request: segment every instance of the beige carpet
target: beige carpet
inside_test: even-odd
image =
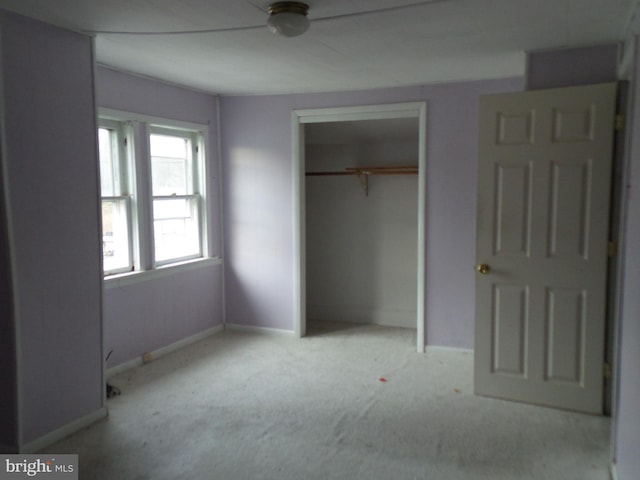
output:
[[[472,392],[472,355],[466,352],[436,351],[417,355],[413,330],[331,323],[314,325],[305,340],[228,331],[112,379],[123,394],[109,401],[110,418],[45,450],[50,453],[79,453],[81,479],[115,480],[170,479],[314,479],[571,480],[604,480],[608,479],[609,419],[478,397]]]

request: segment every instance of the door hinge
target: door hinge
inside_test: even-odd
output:
[[[606,362],[605,362],[603,366],[603,375],[605,379],[611,379],[612,375],[612,367],[610,363]]]
[[[128,145],[127,137],[124,137],[123,139],[123,143],[126,148]]]
[[[616,114],[615,118],[614,127],[615,131],[619,131],[623,130],[624,126],[624,116],[621,114]]]
[[[617,255],[617,245],[615,242],[611,241],[609,241],[607,245],[607,253],[608,257],[613,257]]]

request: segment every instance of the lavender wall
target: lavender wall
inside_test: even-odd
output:
[[[293,196],[291,111],[295,109],[427,101],[426,269],[427,273],[426,306],[426,340],[428,344],[469,348],[473,347],[477,114],[478,98],[480,94],[522,90],[523,79],[514,79],[458,83],[369,91],[298,95],[229,97],[221,98],[224,174],[224,197],[227,323],[291,330],[294,322],[293,247]]]
[[[534,52],[530,52],[527,57],[527,89],[539,89],[613,82],[617,81],[618,44],[576,48],[567,48]]]
[[[100,238],[93,77],[92,43],[90,38],[0,11],[4,105],[4,145],[11,212],[12,260],[15,271],[16,318],[19,326],[18,346],[21,446],[77,419],[100,410],[103,405],[100,258]]]
[[[209,125],[210,145],[209,151],[212,164],[209,169],[209,174],[216,180],[218,176],[217,149],[217,97],[212,95],[180,87],[143,77],[128,74],[103,67],[97,67],[96,89],[97,101],[99,107],[187,122]],[[220,253],[219,236],[216,235],[214,253]],[[215,191],[213,197],[217,192],[217,183],[214,182]]]
[[[108,364],[115,366],[185,338],[222,324],[221,302],[222,284],[221,265],[204,267],[196,270],[179,272],[168,276],[121,287],[107,288],[105,292],[105,352],[113,351]]]
[[[640,134],[637,127],[640,123],[640,39],[635,35],[632,44],[635,48],[635,55],[632,79],[631,98],[628,125],[631,133],[630,137],[627,178],[626,231],[624,237],[624,250],[622,254],[624,259],[623,296],[620,332],[618,383],[619,387],[615,426],[615,458],[619,480],[630,480],[638,478],[640,470],[640,413],[638,409],[640,402],[640,316],[640,258],[638,254],[640,233]]]
[[[105,352],[113,351],[108,363],[109,367],[115,366],[154,350],[196,334],[223,323],[222,274],[222,265],[209,265],[195,270],[174,273],[158,278],[147,279],[142,282],[105,290],[104,311]],[[217,127],[217,100],[214,96],[103,68],[97,68],[97,100],[100,107],[188,122],[209,125],[209,162],[207,169],[211,187],[208,198],[212,215],[209,233],[213,241],[212,256],[221,256],[221,239],[220,226]]]

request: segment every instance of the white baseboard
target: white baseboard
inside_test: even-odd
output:
[[[453,347],[440,346],[430,345],[426,345],[425,348],[425,353],[434,352],[452,352],[463,353],[467,354],[472,355],[474,354],[474,350],[465,348]]]
[[[290,330],[285,330],[272,328],[253,326],[244,325],[236,324],[226,324],[225,329],[230,331],[234,331],[252,333],[257,333],[273,335],[283,336],[287,336],[294,337],[294,332]]]
[[[25,444],[20,447],[20,453],[31,454],[36,453],[41,450],[74,433],[81,430],[102,419],[108,416],[108,411],[107,407],[103,407],[94,412],[71,422],[66,425]]]
[[[307,304],[307,319],[329,320],[347,323],[405,328],[416,328],[417,315],[415,310],[407,309],[398,309],[380,308],[356,306],[337,306],[329,305]]]
[[[615,463],[611,463],[610,468],[610,474],[611,480],[618,480],[617,467]]]
[[[185,338],[150,352],[149,353],[154,360],[161,357],[211,336],[224,330],[224,325],[219,325]],[[136,368],[144,363],[143,356],[141,356],[128,361],[108,369],[106,376],[108,379],[120,373]]]

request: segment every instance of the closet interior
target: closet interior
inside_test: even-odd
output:
[[[401,118],[396,119],[348,121],[306,124],[305,128],[306,210],[306,308],[308,320],[383,325],[416,329],[417,319],[418,160],[419,152],[418,118]]]

